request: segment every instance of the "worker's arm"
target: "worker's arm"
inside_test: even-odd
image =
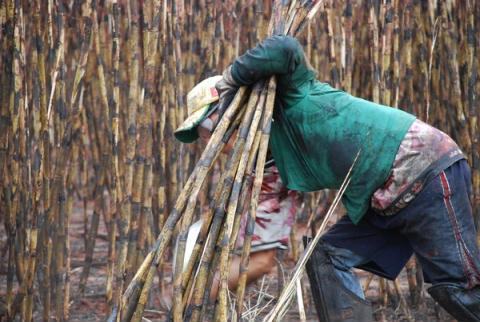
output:
[[[304,51],[299,43],[295,38],[288,36],[273,36],[266,39],[255,47],[249,50],[243,55],[236,59],[233,64],[231,70],[231,74],[236,83],[240,85],[250,85],[261,79],[267,78],[272,75],[276,75],[280,86],[286,89],[300,85],[304,82],[315,78],[315,73],[309,66],[305,59]]]

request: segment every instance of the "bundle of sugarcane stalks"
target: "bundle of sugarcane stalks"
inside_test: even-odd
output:
[[[249,89],[244,87],[239,89],[234,99],[224,112],[219,123],[181,193],[154,246],[138,270],[122,297],[119,307],[115,308],[109,320],[134,321],[141,320],[150,289],[159,264],[170,241],[175,225],[181,220],[178,245],[176,256],[174,284],[174,299],[172,315],[174,321],[197,321],[206,319],[209,296],[206,285],[212,285],[218,268],[220,275],[220,282],[214,317],[214,321],[225,321],[233,319],[228,314],[228,276],[231,258],[240,226],[240,219],[250,187],[252,173],[255,165],[255,178],[249,202],[249,216],[247,226],[251,226],[255,220],[266,157],[276,91],[276,82],[273,76],[267,83],[260,82]],[[238,133],[224,172],[216,189],[215,196],[211,203],[211,209],[204,218],[200,235],[185,270],[183,266],[188,230],[192,222],[198,194],[207,175],[223,147],[237,129]],[[301,2],[276,1],[273,6],[269,30],[270,34],[287,34],[296,35],[314,15],[318,11],[321,1],[305,1]],[[237,288],[237,319],[241,318],[250,250],[252,231],[248,231],[246,236],[242,253],[240,282]],[[217,247],[221,250],[215,253]]]
[[[241,0],[3,0],[0,7],[0,319],[29,321],[82,319],[78,307],[93,293],[106,308],[97,316],[140,319],[144,307],[152,308],[157,298],[149,296],[174,286],[175,305],[170,317],[198,319],[214,313],[220,320],[234,311],[225,309],[228,299],[226,273],[239,224],[239,214],[249,210],[250,222],[255,220],[256,202],[246,204],[245,199],[257,201],[268,134],[268,124],[274,97],[274,80],[239,91],[207,149],[176,143],[172,132],[185,119],[185,95],[198,81],[221,72],[236,57],[271,33],[288,33],[299,38],[314,69],[318,71],[318,79],[357,96],[409,111],[452,136],[460,145],[472,166],[474,218],[480,224],[480,140],[478,103],[480,60],[480,1],[348,0],[301,1]],[[183,252],[187,226],[201,216],[204,223],[189,263],[184,266],[178,256],[176,273],[171,284],[171,240],[179,238],[179,251]],[[303,210],[316,233],[334,197],[331,191],[306,195]],[[420,306],[423,294],[421,268],[412,260],[405,271],[412,305]],[[380,288],[381,307],[394,302],[400,286],[370,277],[365,280],[364,289]],[[247,230],[247,241],[243,248],[241,285],[236,292],[236,312],[241,312],[242,298],[249,294],[244,288],[252,232]],[[220,289],[215,313],[207,312],[208,289],[217,269]],[[227,159],[218,156],[221,147],[237,128],[239,133],[234,151]],[[293,258],[298,259],[298,245],[292,243]],[[222,175],[216,182],[209,174]],[[253,185],[251,199],[246,187]]]

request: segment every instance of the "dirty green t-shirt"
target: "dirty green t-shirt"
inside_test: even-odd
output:
[[[332,189],[339,188],[358,153],[358,159],[352,171],[350,184],[346,190],[342,201],[352,221],[357,224],[368,209],[372,194],[387,179],[400,144],[415,117],[403,111],[358,98],[316,80],[314,71],[309,67],[301,46],[296,39],[288,36],[274,36],[267,39],[234,61],[232,68],[232,77],[241,85],[249,85],[275,74],[277,78],[277,92],[270,139],[270,148],[283,181],[289,189],[303,191],[314,191],[327,188]]]

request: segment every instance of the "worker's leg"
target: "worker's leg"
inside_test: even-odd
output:
[[[434,234],[430,245],[421,245],[417,247],[414,241],[414,247],[418,249],[424,270],[430,281],[435,285],[428,289],[431,296],[451,314],[460,321],[480,321],[480,254],[476,240],[476,230],[474,224],[469,196],[471,189],[470,173],[467,163],[463,160],[443,172],[439,176],[437,186],[441,186],[442,210],[436,213],[441,215],[442,220],[436,220],[434,226],[430,228],[428,232]]]
[[[360,265],[366,261],[363,257],[354,253],[347,249],[342,248],[338,248],[328,244],[323,244],[322,248],[323,247],[326,253],[330,258],[336,275],[338,279],[342,282],[346,289],[350,290],[353,293],[360,298],[365,299],[365,296],[362,288],[355,274],[352,270],[352,268]]]
[[[258,251],[250,254],[247,276],[247,284],[253,282],[264,275],[270,273],[276,265],[276,260],[277,248]],[[228,278],[228,286],[231,291],[235,291],[238,284],[240,275],[239,268],[241,257],[237,255],[233,255]],[[210,290],[210,299],[212,300],[216,298],[219,286],[219,281],[220,279],[219,272],[217,272]],[[169,309],[172,305],[172,298],[171,289],[167,289],[162,297],[163,305],[164,306]]]
[[[476,231],[473,220],[472,211],[469,195],[471,190],[470,171],[465,159],[457,162],[430,181],[416,198],[405,208],[391,218],[379,217],[375,219],[377,227],[383,224],[385,229],[394,229],[399,231],[408,239],[421,263],[424,274],[425,281],[433,284],[429,291],[433,298],[451,314],[460,321],[480,321],[480,254],[476,241]]]
[[[363,291],[355,275],[351,270],[352,266],[365,269],[387,278],[394,279],[411,256],[412,250],[407,240],[398,233],[379,229],[373,226],[368,221],[363,220],[355,226],[346,215],[334,225],[322,238],[307,264],[307,270],[318,315],[320,320],[329,322],[336,321],[372,321],[372,312],[370,303],[364,299]]]
[[[277,251],[275,247],[275,249],[270,249],[253,253],[250,256],[247,274],[247,284],[251,283],[266,274],[270,274],[276,265],[276,255]],[[230,272],[228,281],[229,283],[229,288],[232,290],[236,289],[240,275],[239,268],[241,257],[235,255],[232,260]]]
[[[356,226],[346,215],[342,218],[324,234],[321,239],[338,271],[346,271],[353,267],[359,268],[373,273],[391,280],[396,278],[413,253],[413,251],[407,239],[396,231],[380,229],[371,224],[367,219],[373,215],[373,211],[369,210],[363,219]],[[352,286],[351,290],[360,296]],[[354,276],[349,270],[348,275]],[[349,287],[347,281],[344,286]]]
[[[270,273],[276,265],[276,248],[256,252],[250,254],[249,263],[247,273],[247,284],[251,283],[266,274]],[[235,291],[239,281],[240,276],[239,267],[241,257],[235,254],[231,262],[228,280],[228,286],[231,291]],[[219,274],[217,271],[210,293],[210,299],[214,299],[216,298],[219,286]]]
[[[364,261],[362,257],[346,249],[337,248],[322,242],[317,246],[308,261],[306,266],[316,310],[320,321],[331,322],[350,321],[365,322],[373,320],[371,304],[365,298],[361,287],[355,275],[350,269]]]

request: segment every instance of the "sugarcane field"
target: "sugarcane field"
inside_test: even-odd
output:
[[[0,321],[174,321],[264,321],[381,322],[416,321],[480,322],[480,0],[0,0]]]

